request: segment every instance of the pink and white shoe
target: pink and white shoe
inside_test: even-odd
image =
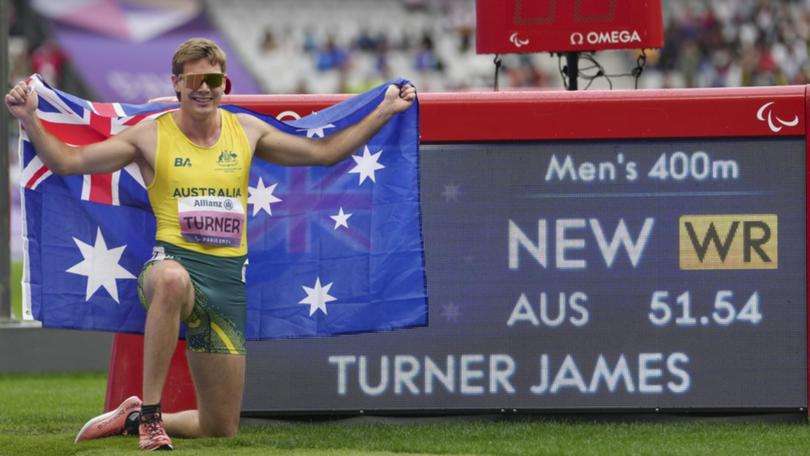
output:
[[[131,413],[140,411],[142,401],[136,396],[131,396],[122,402],[116,409],[96,417],[88,421],[81,429],[75,438],[74,443],[82,441],[107,437],[117,435],[126,435],[126,422],[127,418]]]
[[[161,414],[157,413],[150,416],[142,417],[139,429],[139,449],[146,451],[167,450],[172,451],[173,447],[171,439],[167,434],[164,427]]]

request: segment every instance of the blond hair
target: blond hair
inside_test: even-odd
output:
[[[203,59],[207,59],[210,64],[214,65],[218,64],[224,73],[226,70],[226,58],[225,54],[222,50],[214,41],[204,38],[191,38],[178,46],[172,59],[172,74],[178,75],[183,73],[184,65],[189,62],[194,62]]]

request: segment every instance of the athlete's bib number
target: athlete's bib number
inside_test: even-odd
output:
[[[181,233],[186,241],[221,246],[237,246],[241,245],[242,232],[245,227],[245,213],[240,199],[228,197],[215,197],[187,197],[178,199],[178,213]]]

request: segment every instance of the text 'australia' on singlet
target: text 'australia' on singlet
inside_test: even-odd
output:
[[[212,147],[201,147],[193,143],[184,135],[175,122],[170,112],[157,117],[157,146],[155,160],[155,176],[148,188],[149,199],[157,220],[157,240],[202,253],[219,256],[238,256],[246,254],[246,223],[247,189],[251,156],[251,151],[247,137],[235,114],[220,109],[221,131],[218,141]]]

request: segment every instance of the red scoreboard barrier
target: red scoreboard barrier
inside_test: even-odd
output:
[[[422,155],[452,145],[517,146],[536,143],[564,147],[604,145],[606,155],[625,143],[637,148],[660,148],[671,142],[692,141],[710,151],[717,143],[755,141],[761,166],[749,167],[741,157],[739,174],[746,177],[766,169],[779,149],[799,145],[804,153],[810,152],[807,139],[808,94],[806,86],[643,91],[434,93],[420,94]],[[807,355],[807,318],[808,273],[804,263],[799,275],[804,282],[780,282],[764,291],[756,309],[737,321],[728,320],[729,299],[718,297],[714,309],[701,314],[696,301],[691,309],[669,296],[671,320],[659,312],[665,300],[659,296],[645,302],[633,316],[641,316],[649,328],[639,330],[639,340],[647,338],[648,345],[670,338],[686,345],[703,336],[713,350],[739,343],[767,349],[770,340],[784,344],[785,363],[791,364],[785,372],[773,372],[768,378],[790,375],[789,385],[775,387],[790,397],[787,403],[796,410],[806,410],[808,386]],[[403,340],[395,345],[408,348],[417,344],[408,338],[422,339],[434,349],[437,345],[425,331],[440,330],[444,319],[441,299],[435,297],[445,284],[431,282],[430,274],[437,270],[428,254],[428,287],[431,294],[431,327],[368,335],[356,335],[322,339],[248,342],[248,376],[243,414],[289,413],[293,408],[283,398],[298,393],[282,389],[303,384],[293,377],[311,365],[324,372],[307,372],[307,378],[328,378],[338,367],[352,373],[346,353],[377,350],[368,340],[382,341]],[[115,335],[105,407],[108,411],[131,394],[141,395],[142,336]],[[323,406],[335,413],[374,409],[379,413],[403,410],[396,394],[388,403],[384,394],[375,397],[353,396],[349,385],[339,385],[335,391],[329,378],[323,392],[308,388],[306,395],[319,399],[309,407],[302,401],[296,412],[324,413]],[[410,412],[438,409],[445,410],[554,410],[567,409],[566,402],[532,402],[528,392],[525,398],[510,396],[487,398],[433,398],[420,407],[418,397],[407,402]],[[279,117],[307,114],[344,99],[343,95],[305,96],[229,96],[223,101]],[[187,371],[182,341],[174,357],[163,406],[168,412],[194,408],[194,389]],[[779,233],[789,233],[791,223],[803,227],[801,239],[779,238],[779,268],[786,269],[791,255],[801,254],[806,259],[810,253],[804,214],[779,214]],[[701,359],[702,353],[682,349],[690,358],[691,378],[696,397],[693,407],[711,411],[712,406],[703,406],[700,363],[705,362],[708,376],[726,361]],[[769,406],[767,398],[779,394],[767,393],[761,403],[747,403],[745,398],[757,396],[742,386],[735,389],[747,394],[716,406],[723,410],[786,409],[783,402]],[[734,278],[735,271],[716,271],[679,270],[677,275],[703,284],[719,274]],[[756,363],[770,363],[777,354],[762,352],[740,362],[754,373],[768,370]],[[551,333],[534,333],[537,339],[520,332],[520,341],[505,342],[507,346],[519,347],[550,340]],[[590,405],[591,393],[574,409],[618,408],[609,395]],[[773,302],[772,296],[783,288],[799,286],[801,293]],[[599,340],[599,336],[583,337],[588,327],[565,339],[567,344]],[[753,283],[770,273],[751,268],[740,283]],[[802,167],[804,198],[800,203],[806,212],[808,184],[806,164],[795,163]],[[716,174],[732,174],[727,161],[716,160]],[[591,167],[570,168],[585,180],[594,176]],[[746,198],[747,192],[719,192],[721,198]],[[660,176],[657,166],[645,168],[642,177]],[[685,363],[674,357],[675,373],[688,371]],[[301,348],[308,356],[290,355],[286,361],[276,351],[294,353]],[[323,362],[332,356],[330,350],[344,357],[339,364]],[[670,160],[672,175],[679,179],[679,161]],[[700,213],[700,205],[682,213],[681,219]],[[520,353],[498,354],[520,364]],[[694,181],[689,187],[696,191],[709,184]],[[799,253],[791,248],[791,240],[805,245]],[[520,394],[521,377],[509,378]],[[439,339],[441,343],[459,339],[456,333]],[[664,212],[675,198],[661,199]],[[738,317],[746,312],[739,301],[735,311]],[[283,364],[293,358],[299,363],[293,369]],[[501,339],[509,341],[511,329],[505,329]],[[649,403],[639,400],[639,409],[650,409]],[[678,189],[679,182],[669,182],[667,189]],[[306,350],[327,350],[316,357]],[[634,407],[632,397],[620,407]],[[786,330],[778,324],[802,326]],[[704,155],[690,155],[699,164]],[[802,317],[784,319],[780,313]],[[443,359],[441,354],[431,354],[432,359]],[[616,331],[632,339],[625,329]],[[797,393],[796,380],[803,386]],[[672,198],[671,190],[661,194]],[[273,402],[285,403],[274,409]]]

